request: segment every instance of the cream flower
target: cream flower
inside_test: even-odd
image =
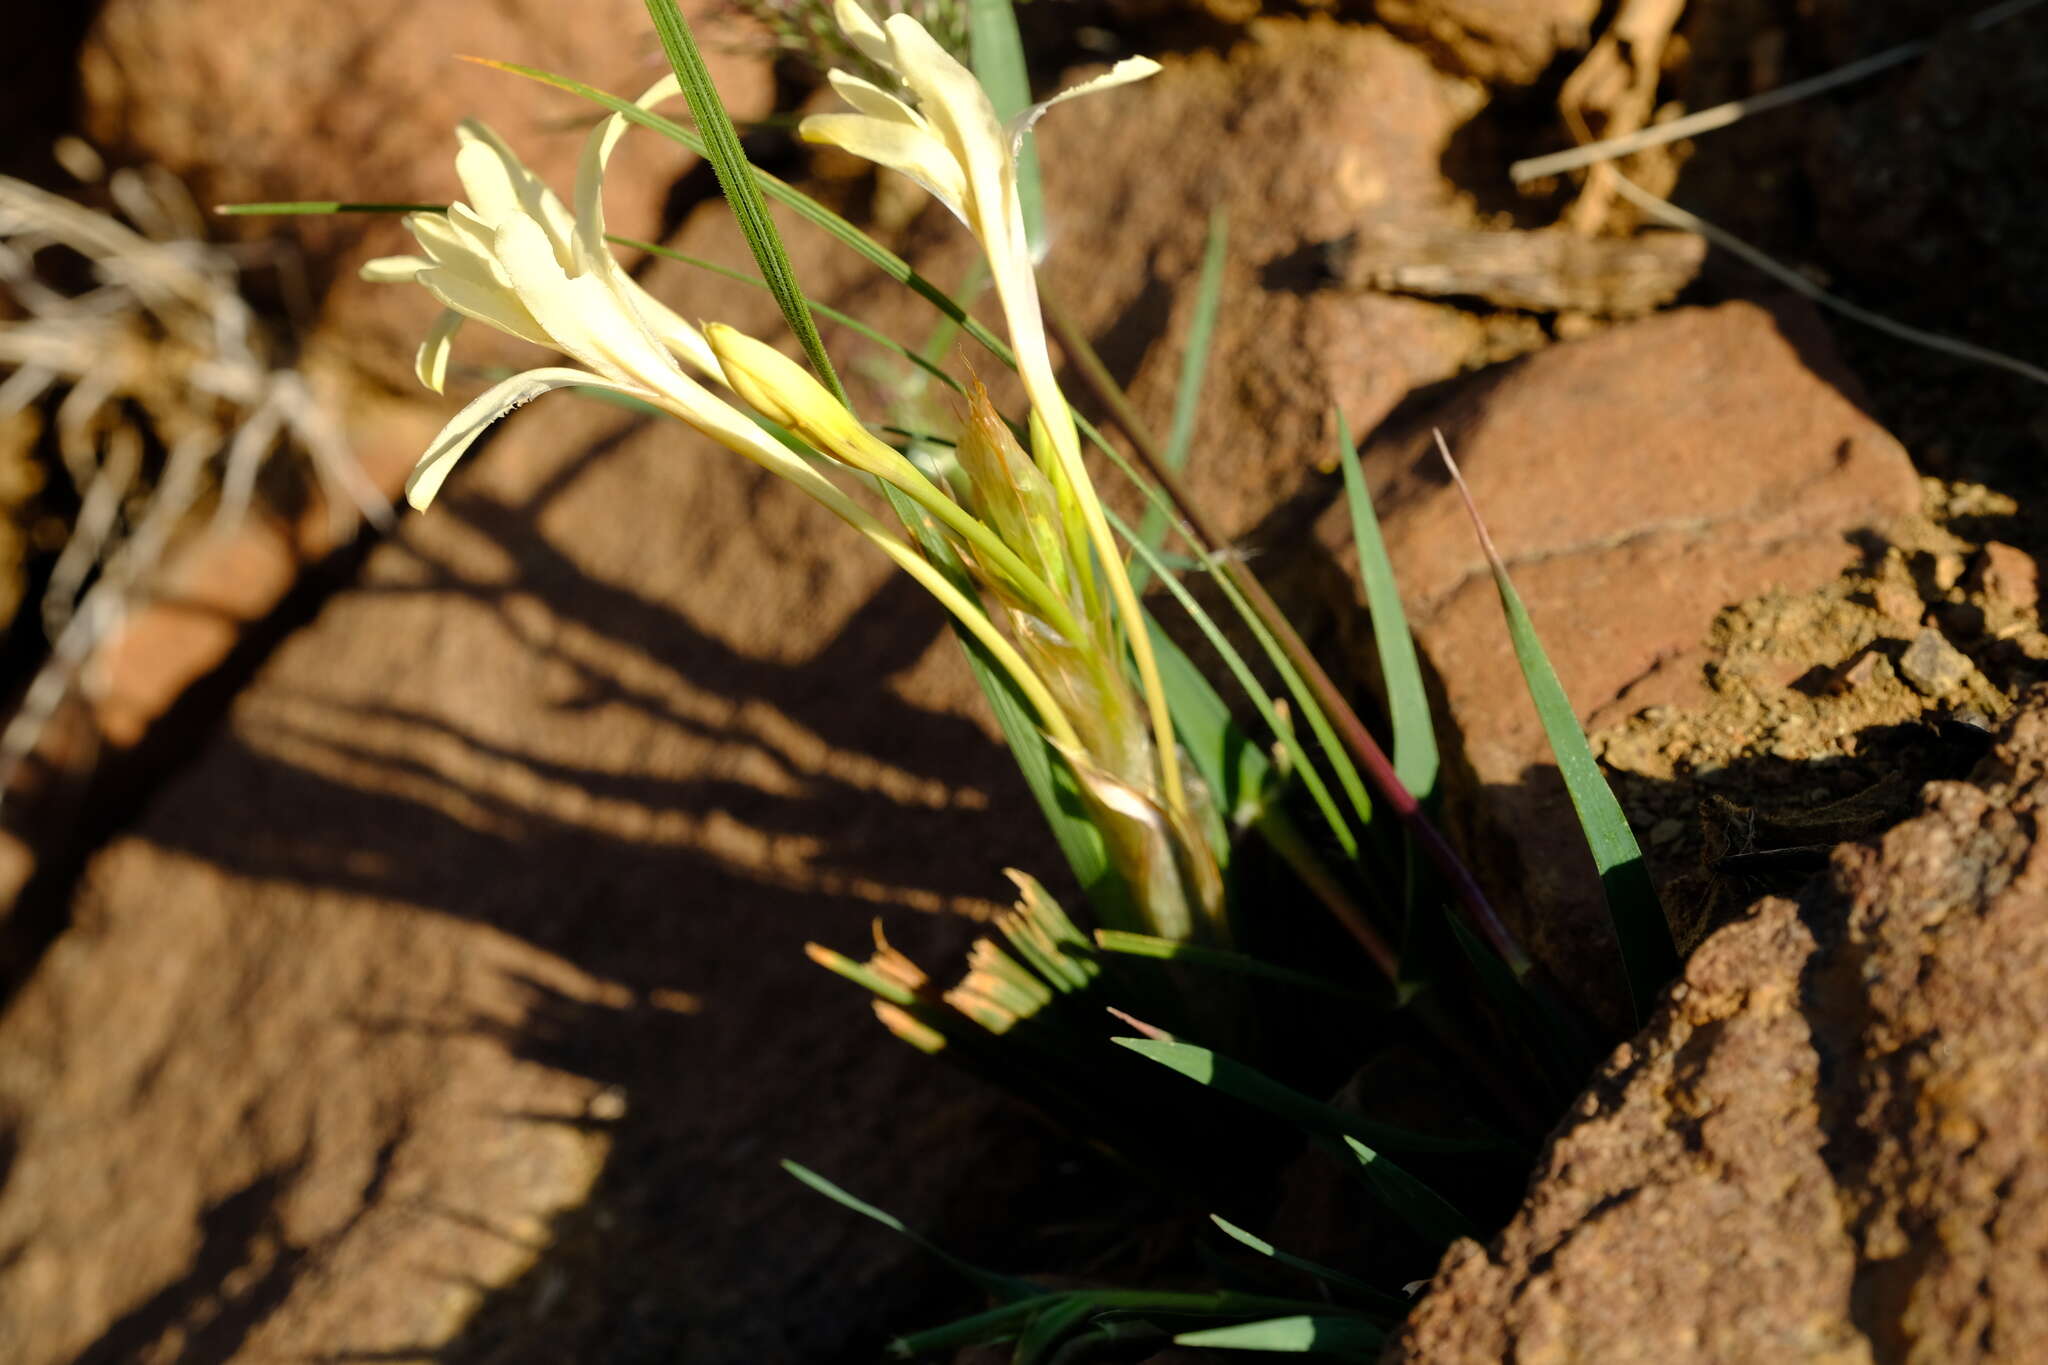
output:
[[[799,125],[804,140],[834,145],[910,177],[960,218],[984,247],[1028,395],[1063,459],[1079,457],[1078,441],[1055,379],[1042,321],[1018,188],[1016,143],[1044,111],[1063,99],[1147,78],[1161,68],[1147,57],[1126,58],[1107,73],[1026,111],[1015,127],[1005,128],[979,81],[911,16],[899,13],[879,24],[857,0],[835,0],[834,17],[853,46],[899,80],[916,101],[915,106],[858,77],[834,71],[829,80],[856,113],[813,115]]]
[[[835,72],[831,82],[855,113],[809,116],[798,130],[806,140],[834,145],[911,177],[954,212],[981,243],[1006,321],[1016,364],[1033,412],[1033,429],[1051,448],[1046,472],[1080,519],[1083,544],[1075,546],[1076,559],[1086,559],[1091,545],[1138,670],[1157,748],[1163,805],[1173,818],[1185,821],[1187,808],[1169,707],[1141,611],[1118,545],[1084,467],[1074,420],[1057,383],[1039,302],[1033,257],[1026,235],[1018,182],[1017,149],[1023,135],[1045,110],[1063,99],[1148,78],[1161,68],[1145,57],[1125,59],[1105,74],[1025,112],[1015,127],[1005,128],[978,79],[910,16],[896,13],[880,24],[857,0],[834,0],[834,17],[850,43],[903,85],[915,104],[856,77]]]
[[[678,356],[709,375],[723,377],[718,361],[702,333],[655,300],[627,276],[606,243],[601,197],[603,169],[627,122],[615,114],[592,132],[579,165],[575,216],[487,127],[464,123],[456,168],[470,202],[406,220],[425,256],[385,258],[367,263],[364,277],[384,281],[416,280],[447,309],[420,350],[421,380],[437,390],[445,374],[448,348],[462,319],[473,319],[565,354],[581,365],[540,367],[502,381],[462,408],[435,439],[406,482],[407,499],[417,510],[427,508],[460,458],[492,423],[537,396],[560,387],[589,386],[629,395],[670,413],[721,444],[793,483],[839,516],[933,594],[980,641],[1031,702],[1053,743],[1078,743],[1073,727],[1043,683],[981,609],[913,548],[824,474],[682,369]],[[642,99],[650,103],[674,91],[666,81]]]

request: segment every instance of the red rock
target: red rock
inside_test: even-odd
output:
[[[518,415],[312,619],[278,645],[195,756],[86,871],[61,934],[0,1018],[0,1112],[22,1116],[0,1209],[0,1293],[0,1357],[36,1361],[181,1351],[227,1361],[424,1350],[447,1359],[590,1359],[633,1342],[703,1361],[830,1358],[921,1289],[916,1250],[842,1217],[775,1167],[790,1154],[962,1245],[1003,1225],[963,1204],[1033,1175],[1032,1144],[987,1096],[874,1026],[863,998],[802,959],[804,938],[856,947],[883,908],[894,940],[943,967],[1011,864],[1053,872],[1059,864],[932,605],[801,496],[679,430],[560,394]],[[1327,401],[1376,417],[1416,384],[1456,372],[1479,334],[1469,318],[1418,301],[1265,288],[1257,268],[1379,210],[1464,215],[1437,166],[1476,93],[1380,32],[1273,22],[1231,55],[1176,58],[1154,83],[1059,109],[1043,125],[1057,235],[1050,273],[1163,428],[1191,291],[1165,286],[1195,260],[1208,207],[1231,205],[1237,246],[1194,477],[1230,526],[1257,523],[1327,449]],[[113,0],[97,37],[96,126],[159,158],[222,198],[449,194],[449,126],[481,108],[564,190],[581,106],[428,57],[433,42],[522,59],[631,89],[655,50],[618,45],[645,15],[449,6],[399,14],[388,32],[350,10],[173,8]],[[325,293],[317,346],[416,392],[407,372],[425,301],[341,284]],[[791,235],[805,288],[915,341],[933,314],[816,233]],[[649,283],[687,313],[775,335],[766,296],[664,265]],[[649,235],[682,163],[658,156],[614,180],[613,222]],[[746,259],[722,203],[702,203],[677,243],[727,262]],[[960,278],[963,236],[932,214],[907,246],[942,284]],[[391,246],[331,219],[294,228],[335,266]],[[453,396],[354,432],[384,442],[454,410]],[[1233,153],[1287,138],[1314,166]],[[249,39],[146,70],[226,31]],[[140,633],[131,652],[178,664],[165,640]],[[457,362],[492,355],[472,328]],[[198,107],[202,77],[223,112]]]
[[[1983,546],[1970,569],[1969,587],[2021,610],[2032,610],[2039,603],[2039,568],[2033,557],[2011,545],[1994,541]]]
[[[929,1218],[952,1200],[941,1162],[903,1163],[904,1124],[955,1124],[961,1175],[1003,1148],[986,1099],[872,1025],[864,1001],[802,958],[805,938],[855,944],[885,906],[896,938],[945,962],[970,928],[957,914],[1001,893],[1000,866],[1055,860],[932,606],[803,496],[680,430],[561,397],[518,415],[428,516],[413,518],[243,692],[214,740],[89,869],[67,933],[50,948],[0,1025],[0,1110],[12,1115],[13,1177],[0,1193],[0,1243],[29,1249],[0,1270],[0,1356],[18,1361],[138,1357],[170,1333],[199,1334],[217,1301],[249,1335],[217,1360],[405,1350],[474,1350],[509,1323],[540,1356],[584,1359],[590,1341],[651,1334],[693,1359],[812,1359],[885,1310],[911,1250],[863,1240],[775,1167],[785,1153]],[[600,1334],[586,1321],[598,1283],[612,1285]]]
[[[1589,45],[1593,23],[1601,11],[1595,0],[1382,0],[1374,8],[1375,17],[1396,31],[1444,54],[1457,68],[1483,80],[1510,85],[1527,85],[1542,76],[1560,54],[1583,50]]]
[[[220,0],[111,0],[102,7],[80,58],[85,130],[118,160],[153,161],[187,181],[203,203],[328,199],[442,203],[461,194],[453,172],[455,125],[466,116],[485,119],[560,193],[569,191],[593,106],[567,94],[459,59],[472,54],[565,74],[631,97],[667,71],[639,0],[367,5]],[[421,291],[362,284],[354,270],[367,257],[411,250],[411,240],[393,217],[353,216],[230,220],[248,240],[269,244],[287,307],[320,309],[323,343],[396,386],[411,391],[410,355],[437,309]],[[621,145],[608,180],[608,207],[622,230],[652,232],[672,184],[696,158],[672,142],[638,133]],[[737,118],[757,117],[768,109],[774,90],[769,60],[716,0],[688,0],[713,74]],[[504,364],[538,353],[506,345]]]
[[[1931,783],[1919,815],[1872,842],[1838,847],[1830,870],[1795,901],[1770,897],[1704,941],[1654,1021],[1614,1057],[1552,1142],[1521,1212],[1489,1248],[1458,1243],[1384,1360],[1424,1365],[1529,1360],[1657,1361],[1667,1365],[1894,1360],[1982,1362],[2032,1359],[2048,1328],[2048,1059],[2038,1044],[2048,1027],[2048,860],[2038,834],[2048,790],[2048,693],[2035,691],[1973,783]]]
[[[1720,608],[1775,586],[1797,592],[1829,580],[1855,557],[1847,535],[1918,507],[1918,484],[1903,449],[1862,411],[1816,317],[1800,303],[1768,310],[1740,303],[1663,315],[1473,376],[1436,408],[1371,441],[1364,455],[1408,612],[1445,702],[1441,728],[1462,763],[1451,770],[1456,805],[1481,841],[1480,862],[1539,956],[1583,994],[1611,1001],[1619,977],[1591,864],[1511,653],[1495,592],[1462,505],[1445,482],[1428,433],[1443,428],[1581,720],[1592,727],[1650,705],[1701,696],[1696,649]],[[1340,508],[1324,523],[1327,538],[1349,542]]]
[[[1478,110],[1480,91],[1437,70],[1423,54],[1378,30],[1317,20],[1261,20],[1228,52],[1170,57],[1159,76],[1111,94],[1060,106],[1039,126],[1040,145],[1055,209],[1050,222],[1049,292],[1073,311],[1156,434],[1167,430],[1194,303],[1194,281],[1212,208],[1229,211],[1230,243],[1219,323],[1188,466],[1192,487],[1233,534],[1245,531],[1295,489],[1309,463],[1333,458],[1330,410],[1341,403],[1356,429],[1369,428],[1415,387],[1456,375],[1485,346],[1483,329],[1472,316],[1415,299],[1326,288],[1316,251],[1376,216],[1470,225],[1473,214],[1442,176],[1442,160],[1455,132]]]

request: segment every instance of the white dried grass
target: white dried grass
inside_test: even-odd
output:
[[[54,409],[51,423],[61,467],[80,498],[80,510],[39,607],[52,650],[0,737],[0,801],[67,697],[96,689],[93,662],[117,624],[148,595],[173,538],[211,489],[218,492],[208,531],[216,535],[239,524],[252,508],[261,468],[282,449],[306,460],[325,493],[337,541],[351,533],[358,517],[387,526],[391,506],[372,484],[302,374],[268,359],[262,327],[241,292],[241,268],[228,249],[204,241],[205,221],[182,186],[167,173],[123,169],[106,178],[106,193],[121,218],[19,180],[0,176],[0,424],[34,403]],[[54,285],[46,265],[64,250],[85,258],[90,283],[72,293]],[[97,154],[73,138],[59,145],[59,161],[87,180],[103,170]],[[144,449],[152,441],[166,452],[154,481],[144,477]]]

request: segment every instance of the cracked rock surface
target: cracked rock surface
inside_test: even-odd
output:
[[[1454,813],[1489,855],[1478,860],[1530,948],[1582,1000],[1624,1000],[1595,874],[1513,656],[1498,600],[1465,511],[1444,474],[1429,433],[1444,430],[1582,723],[1702,697],[1703,638],[1722,607],[1774,588],[1798,594],[1828,582],[1858,557],[1851,535],[1915,511],[1921,494],[1907,453],[1869,414],[1815,314],[1802,302],[1680,309],[1472,375],[1437,403],[1383,429],[1362,454],[1410,619],[1440,697],[1444,748],[1464,761],[1446,776]],[[1322,521],[1324,537],[1348,557],[1349,526],[1339,506]]]
[[[1929,783],[1918,815],[1873,842],[1844,845],[1797,899],[1770,897],[1705,941],[1647,1029],[1615,1053],[1555,1138],[1520,1214],[1490,1247],[1458,1243],[1385,1359],[1406,1362],[1963,1362],[2032,1359],[2048,1329],[2048,1079],[2048,1005],[2037,986],[2048,969],[2048,854],[2039,832],[2048,793],[2048,688],[2032,690],[1971,782]]]

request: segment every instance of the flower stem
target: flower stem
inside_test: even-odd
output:
[[[917,550],[889,532],[873,519],[848,521],[937,599],[978,642],[1015,682],[1036,711],[1055,747],[1078,753],[1084,750],[1078,734],[1044,683],[1008,640],[978,607]]]
[[[1398,777],[1389,759],[1259,580],[1238,557],[1217,554],[1226,542],[1165,461],[1157,444],[1072,317],[1041,289],[1044,314],[1077,370],[1131,441],[1146,472],[1162,489],[1204,553],[1212,556],[1277,640],[1373,786],[1450,887],[1472,924],[1519,979],[1528,976],[1533,960],[1502,921],[1472,873]]]

